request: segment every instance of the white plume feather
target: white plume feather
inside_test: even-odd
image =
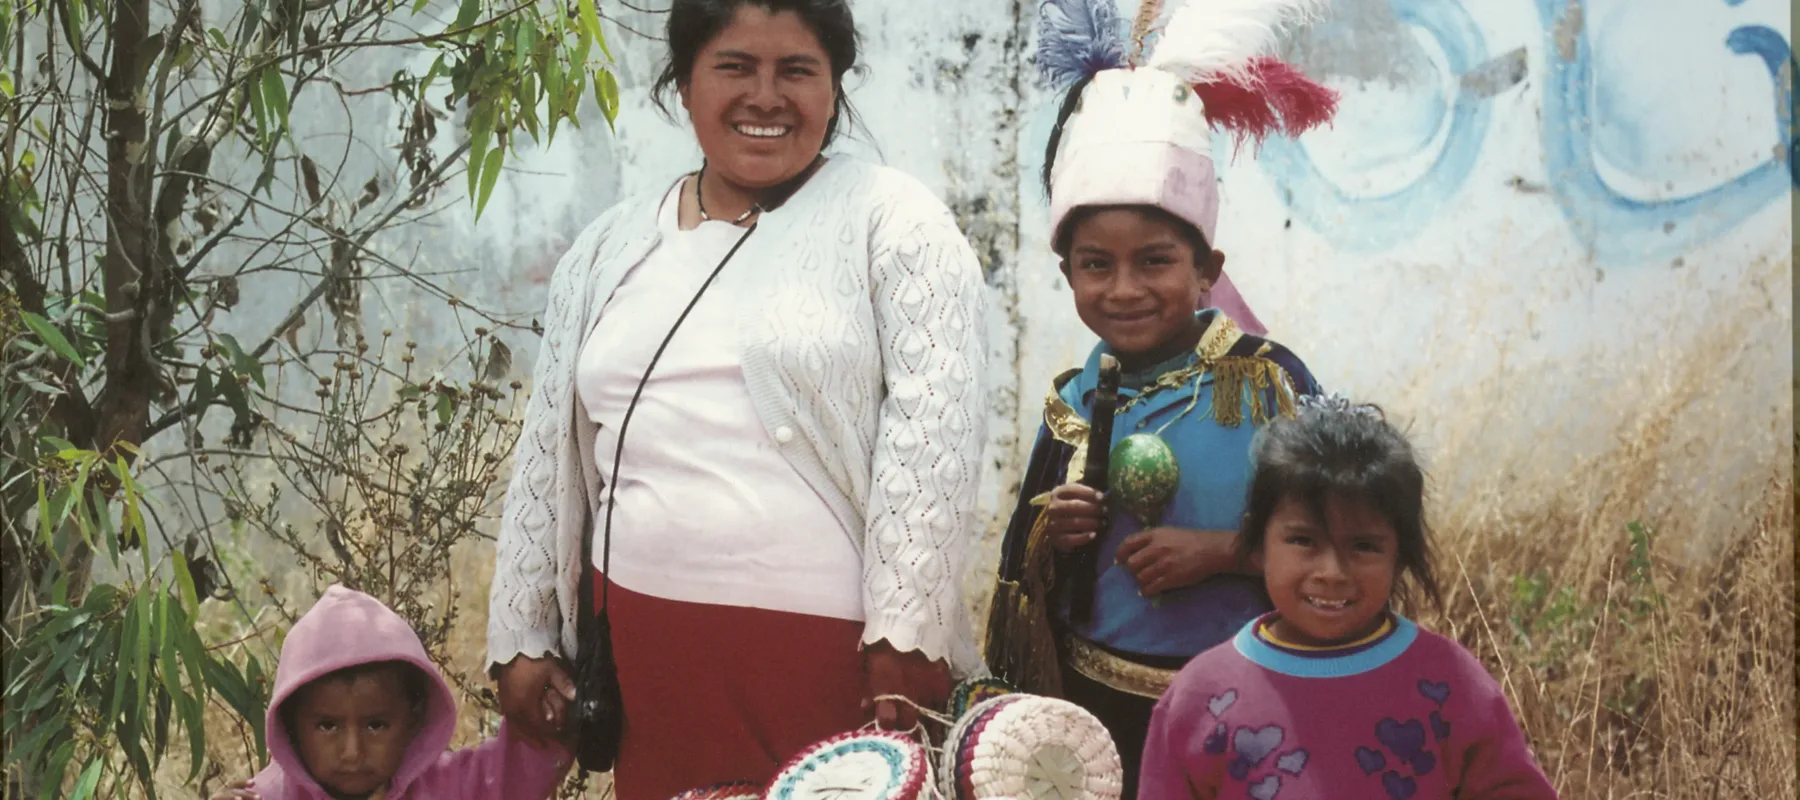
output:
[[[1330,0],[1188,0],[1169,20],[1147,65],[1174,73],[1190,83],[1206,83],[1224,79],[1248,82],[1250,78],[1247,68],[1255,57],[1272,54],[1284,29],[1309,23],[1325,11]]]

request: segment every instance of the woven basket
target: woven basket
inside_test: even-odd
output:
[[[1124,775],[1117,749],[1103,725],[1091,713],[1067,701],[1031,695],[1015,694],[994,698],[976,705],[948,734],[940,768],[939,789],[948,799],[967,800],[1120,800]]]
[[[763,786],[749,782],[729,782],[687,791],[676,796],[671,800],[760,800],[764,793]]]
[[[918,742],[901,733],[885,731],[865,731],[844,734],[814,745],[799,754],[781,769],[764,794],[765,800],[918,800],[924,788],[928,769],[926,752]]]

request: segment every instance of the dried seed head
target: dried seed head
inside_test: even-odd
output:
[[[473,330],[477,337],[486,337],[489,332],[487,328],[483,327],[477,327]]]
[[[508,385],[511,389],[516,391],[522,389],[522,382],[518,380],[514,380]]]

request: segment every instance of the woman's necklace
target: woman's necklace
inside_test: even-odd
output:
[[[695,189],[696,193],[696,204],[699,216],[702,221],[714,221],[705,209],[702,194],[702,190],[705,166],[696,175]],[[739,225],[761,210],[760,204],[754,203],[742,214],[730,223],[734,225]]]

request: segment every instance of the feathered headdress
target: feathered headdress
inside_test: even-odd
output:
[[[1124,50],[1124,36],[1113,0],[1043,0],[1040,9],[1040,33],[1036,62],[1049,84],[1061,88],[1109,69],[1137,66],[1163,70],[1185,81],[1199,97],[1210,125],[1229,133],[1238,141],[1259,141],[1276,131],[1292,137],[1330,120],[1339,96],[1273,55],[1280,34],[1287,28],[1307,23],[1323,12],[1329,0],[1188,0],[1159,32],[1155,29],[1163,8],[1163,0],[1143,0],[1128,37],[1135,47],[1135,58],[1128,64]],[[1153,32],[1159,36],[1153,52],[1147,53],[1147,40]]]
[[[1148,205],[1158,207],[1194,225],[1209,243],[1214,242],[1221,201],[1210,147],[1214,130],[1231,135],[1237,143],[1258,142],[1277,131],[1293,137],[1332,118],[1338,95],[1272,55],[1283,28],[1309,20],[1324,8],[1327,0],[1188,0],[1159,31],[1163,0],[1143,0],[1128,35],[1111,0],[1041,0],[1037,63],[1046,80],[1059,89],[1090,78],[1060,134],[1050,181],[1052,240],[1062,246],[1061,226],[1074,208],[1095,205]],[[1203,302],[1221,309],[1247,332],[1262,334],[1265,329],[1223,273]],[[1133,45],[1133,59],[1125,58],[1126,41]]]

